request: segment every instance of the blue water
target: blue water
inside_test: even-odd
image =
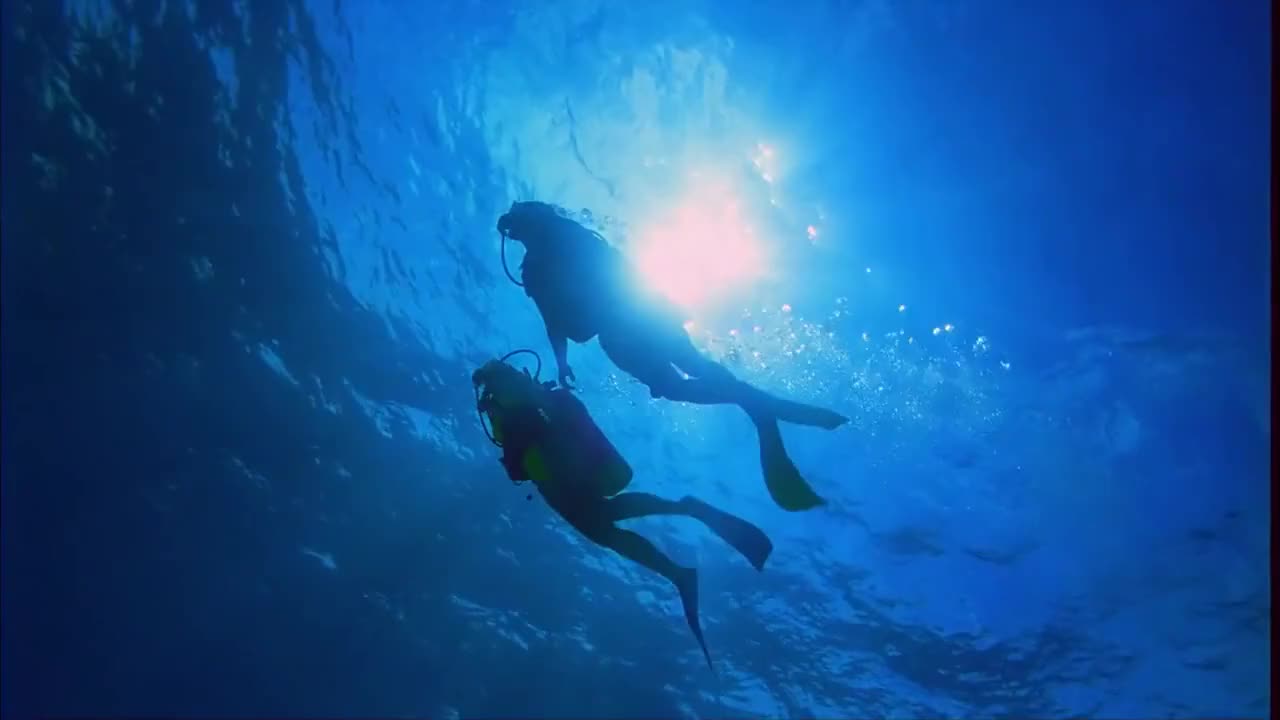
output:
[[[279,2],[17,1],[3,3],[2,296],[2,709],[4,716],[820,717],[1262,717],[1270,715],[1270,5],[1260,0],[1038,3],[864,2]],[[645,519],[633,526],[700,573],[702,616],[717,672],[708,671],[666,582],[575,535],[540,499],[507,480],[475,417],[470,371],[518,346],[551,355],[535,307],[503,274],[494,220],[516,199],[557,202],[606,235],[685,309],[694,343],[756,385],[851,416],[837,432],[784,428],[793,458],[830,504],[801,514],[777,510],[763,490],[749,422],[736,409],[661,402],[610,365],[595,343],[569,348],[582,399],[637,472],[631,488],[674,497],[691,493],[760,524],[777,548],[761,574],[693,522]]]

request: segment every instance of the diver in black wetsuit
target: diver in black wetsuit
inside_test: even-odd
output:
[[[689,496],[674,501],[643,492],[621,492],[631,480],[631,469],[590,416],[584,405],[566,389],[554,389],[501,361],[491,361],[473,374],[478,410],[492,425],[492,438],[503,450],[502,463],[513,482],[532,481],[550,506],[585,537],[667,578],[678,590],[687,621],[710,667],[711,661],[698,616],[697,570],[676,564],[645,537],[616,525],[621,521],[655,515],[683,516],[697,519],[742,554],[754,568],[761,571],[774,546],[757,526]]]
[[[522,268],[523,286],[540,311],[555,355],[561,384],[576,379],[567,359],[567,340],[583,343],[598,336],[602,348],[616,366],[647,385],[653,397],[703,404],[735,404],[748,413],[758,430],[761,460],[767,487],[777,504],[787,510],[805,510],[824,502],[802,478],[783,447],[778,420],[833,430],[849,420],[835,411],[778,398],[736,378],[728,369],[701,354],[693,345],[677,311],[667,302],[638,288],[628,261],[597,233],[560,214],[553,206],[539,202],[517,202],[498,220],[497,227],[503,237],[519,241],[527,248]]]

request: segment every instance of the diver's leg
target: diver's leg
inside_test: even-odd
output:
[[[758,570],[762,569],[773,548],[772,543],[762,530],[745,520],[718,509],[696,498],[687,496],[676,502],[651,494],[639,492],[623,493],[605,501],[607,517],[614,522],[655,515],[685,516],[698,520],[745,557],[751,565]]]
[[[588,537],[599,545],[613,550],[622,556],[656,572],[671,581],[679,593],[687,622],[702,650],[708,666],[713,666],[699,620],[697,576],[696,569],[683,567],[677,564],[664,554],[649,540],[634,532],[610,525],[595,527]]]
[[[688,515],[688,508],[681,502],[671,500],[647,493],[639,492],[625,492],[604,501],[606,515],[611,522],[617,522],[642,517],[657,515]]]
[[[678,333],[672,332],[664,348],[664,354],[678,369],[694,377],[670,389],[667,398],[703,404],[715,404],[724,402],[723,398],[732,398],[731,402],[739,405],[752,416],[771,416],[783,421],[833,430],[847,422],[848,418],[829,409],[783,399],[759,389],[739,379],[721,364],[709,358],[695,347],[682,327]],[[707,403],[707,398],[718,398]]]
[[[635,322],[629,325],[608,328],[598,335],[601,347],[615,365],[650,387],[652,396],[699,404],[741,404],[740,382],[724,367],[704,357],[692,345],[685,330],[677,324],[673,329],[664,324]],[[682,371],[700,376],[694,380],[686,380]],[[698,372],[694,373],[687,365],[695,364]]]
[[[756,388],[738,379],[726,368],[701,354],[693,345],[683,327],[677,325],[673,328],[638,321],[631,324],[617,323],[601,330],[598,336],[601,348],[617,367],[648,386],[653,397],[705,405],[736,404],[752,415],[769,416],[793,423],[833,429],[847,422],[848,418],[825,408],[784,400]],[[686,380],[676,366],[695,377]]]
[[[849,418],[827,408],[784,399],[737,379],[727,382],[720,379],[702,376],[687,379],[681,378],[664,386],[654,393],[655,397],[706,405],[721,404],[735,404],[754,417],[770,417],[786,422],[832,430],[848,422]]]
[[[684,381],[683,377],[661,351],[655,351],[654,345],[639,332],[625,327],[608,327],[598,334],[599,345],[616,367],[649,387],[651,396],[655,398],[668,397],[668,393]],[[736,404],[736,400],[726,397],[700,402],[698,404]]]
[[[743,382],[744,394],[750,399],[743,404],[744,408],[751,408],[750,412],[767,415],[786,422],[832,430],[841,426],[848,422],[849,418],[828,408],[784,399]]]
[[[652,333],[641,333],[633,329],[611,328],[601,332],[598,337],[602,349],[617,367],[649,387],[651,396],[703,405],[727,404],[742,405],[743,399],[738,386],[743,384],[721,367],[724,375],[714,378],[686,379],[673,363],[670,342],[664,342]]]

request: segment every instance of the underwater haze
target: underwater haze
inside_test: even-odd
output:
[[[6,0],[2,6],[2,318],[0,711],[6,716],[726,718],[1264,717],[1270,715],[1271,5],[1263,0],[902,1],[342,0]],[[836,432],[783,427],[793,458],[828,504],[797,514],[776,508],[763,486],[750,421],[737,409],[664,402],[610,364],[595,342],[569,348],[581,399],[636,472],[630,488],[675,497],[690,493],[762,526],[776,548],[760,573],[691,521],[647,518],[631,524],[682,563],[699,566],[703,625],[716,669],[708,670],[669,583],[576,535],[537,495],[507,479],[477,417],[471,371],[518,347],[537,350],[553,377],[552,353],[535,306],[507,277],[496,219],[517,199],[555,202],[621,249],[651,286],[682,308],[694,344],[755,385],[850,416]],[[505,262],[516,273],[523,249],[509,242]]]

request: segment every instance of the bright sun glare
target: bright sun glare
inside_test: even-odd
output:
[[[752,227],[742,215],[739,202],[728,186],[706,183],[694,176],[695,190],[686,194],[681,202],[664,216],[660,216],[653,225],[641,229],[635,251],[635,264],[648,285],[688,311],[694,309],[728,289],[758,279],[763,273],[765,265],[763,248]]]

